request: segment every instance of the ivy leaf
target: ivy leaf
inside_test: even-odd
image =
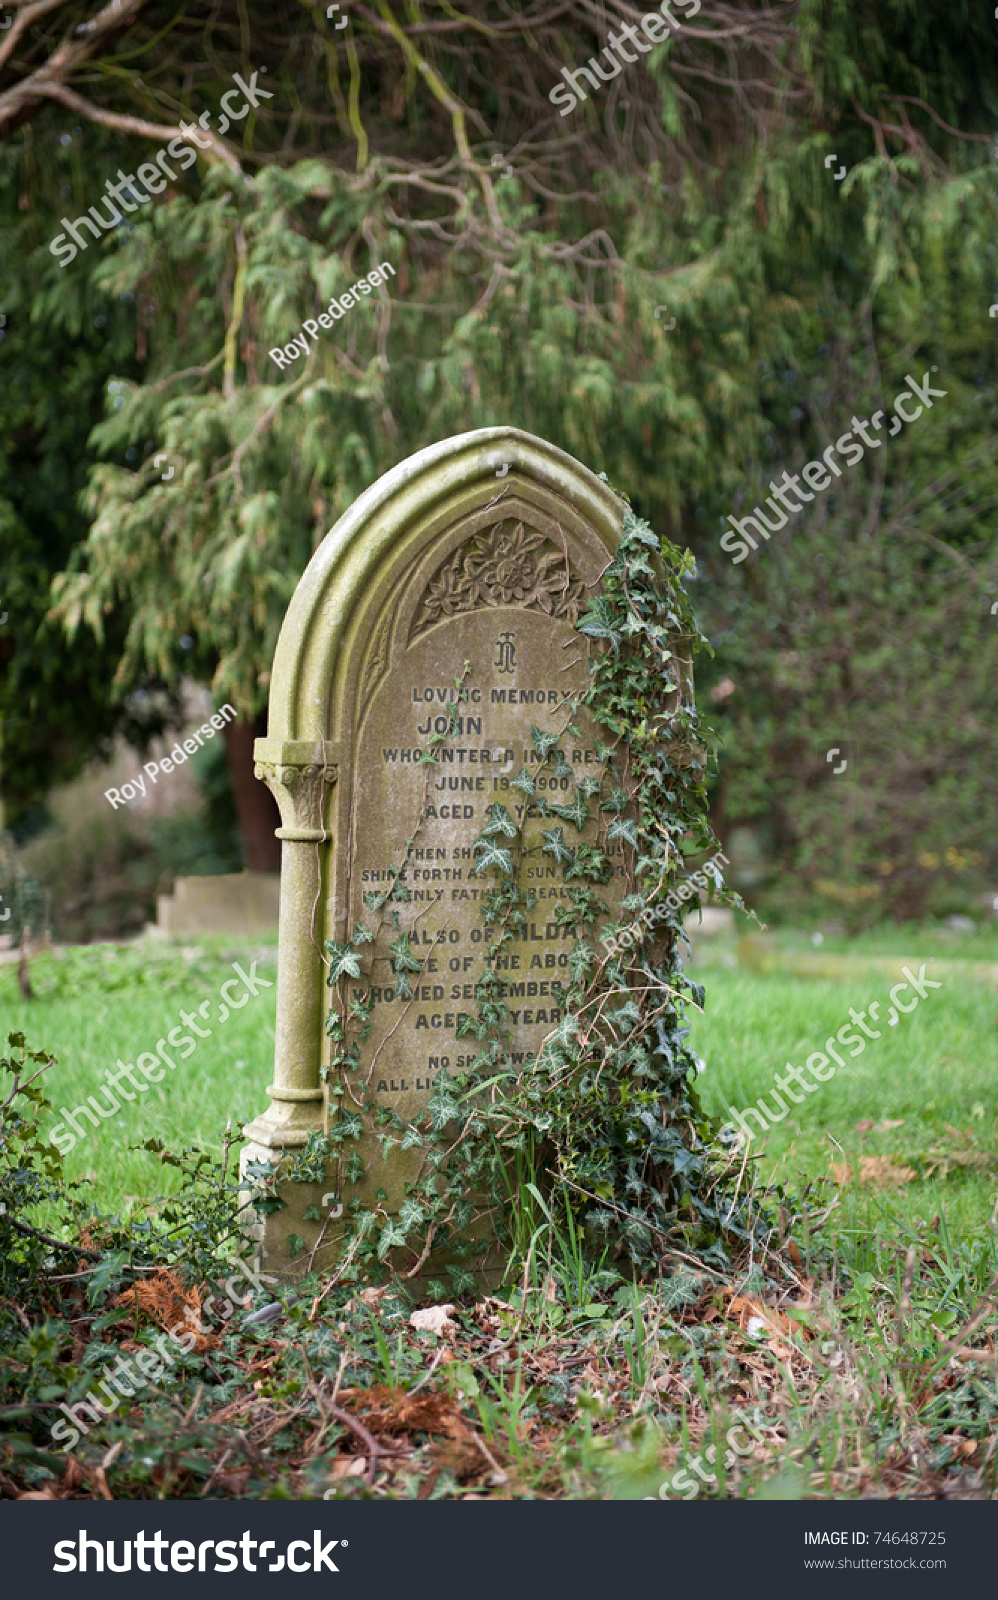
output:
[[[364,1130],[364,1123],[361,1114],[344,1110],[337,1122],[332,1125],[328,1136],[331,1142],[339,1143],[348,1138],[355,1139],[360,1139]]]
[[[88,1302],[91,1307],[99,1303],[112,1285],[120,1288],[120,1279],[126,1267],[129,1253],[122,1251],[110,1253],[102,1258],[91,1274],[88,1289]]]
[[[621,1034],[628,1033],[641,1024],[642,1018],[640,1008],[632,998],[616,1010],[607,1014],[610,1021],[619,1029]]]
[[[476,840],[473,847],[475,851],[484,852],[472,869],[472,873],[478,875],[494,867],[507,876],[513,877],[513,865],[511,852],[496,845],[492,840],[481,838]]]
[[[366,1169],[363,1161],[358,1151],[353,1150],[344,1170],[344,1174],[347,1181],[352,1184],[358,1183],[365,1175]]]
[[[633,819],[617,817],[609,826],[607,836],[608,842],[621,837],[636,849],[638,846],[637,825]]]
[[[518,830],[505,806],[498,802],[494,802],[488,807],[487,814],[489,821],[482,831],[482,837],[486,838],[499,834],[511,838],[516,838]]]
[[[399,1222],[406,1233],[414,1226],[422,1224],[426,1219],[426,1213],[423,1207],[411,1197],[404,1200],[399,1213]]]
[[[580,833],[583,830],[589,818],[589,809],[585,799],[581,792],[576,788],[571,801],[568,805],[551,805],[550,810],[556,815],[572,823]]]
[[[571,863],[574,859],[572,849],[565,843],[563,828],[558,827],[551,830],[541,829],[542,837],[544,841],[541,852],[551,854],[557,863]]]
[[[452,1280],[454,1294],[471,1293],[477,1292],[478,1287],[477,1280],[473,1272],[469,1271],[467,1267],[461,1264],[448,1264],[447,1270]],[[477,1390],[477,1382],[467,1369],[472,1382]],[[469,1391],[471,1386],[467,1385]]]
[[[595,954],[589,945],[583,941],[579,940],[575,944],[568,957],[568,964],[572,973],[573,983],[585,983],[589,974],[596,962]]]
[[[531,726],[531,738],[533,747],[543,761],[550,750],[558,744],[559,735],[543,731],[536,725]]]
[[[522,766],[514,778],[509,781],[511,786],[519,789],[526,794],[532,796],[536,793],[536,784],[534,778],[526,766]]]
[[[615,655],[619,654],[619,649],[622,635],[619,629],[614,626],[614,619],[610,601],[607,596],[597,596],[590,599],[588,612],[576,625],[578,631],[592,638],[607,640],[611,643]]]
[[[660,544],[660,540],[646,520],[637,518],[629,508],[625,513],[625,524],[628,536],[658,552]]]
[[[572,1013],[566,1013],[551,1036],[551,1043],[565,1047],[569,1046],[572,1040],[578,1036],[580,1029],[578,1020]]]
[[[421,963],[412,957],[409,934],[402,934],[399,939],[390,943],[389,948],[389,953],[392,958],[394,971],[398,974],[409,971],[416,972],[421,971]]]
[[[435,1081],[433,1091],[427,1104],[427,1109],[430,1113],[433,1132],[438,1134],[450,1123],[460,1116],[460,1107],[450,1092],[455,1082],[443,1068]]]
[[[324,949],[331,957],[330,968],[327,978],[327,985],[332,986],[344,975],[356,978],[362,976],[358,958],[348,943],[342,945],[327,939],[324,943]]]
[[[391,1249],[406,1244],[406,1231],[397,1220],[392,1219],[383,1227],[378,1245],[377,1256],[379,1261],[384,1261]]]

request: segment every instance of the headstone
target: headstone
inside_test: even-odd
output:
[[[540,781],[549,800],[567,801],[579,777],[597,773],[596,730],[585,712],[574,719],[581,737],[566,731],[568,698],[587,683],[588,641],[574,629],[616,548],[624,505],[599,479],[560,450],[514,428],[491,428],[450,439],[408,458],[364,493],[320,544],[292,599],[276,649],[266,737],[256,742],[256,775],[268,783],[281,808],[282,857],[275,1066],[270,1107],[250,1125],[243,1162],[270,1160],[301,1149],[329,1112],[319,1069],[333,1048],[323,1028],[331,994],[321,953],[325,939],[346,943],[359,921],[380,929],[375,943],[358,951],[366,975],[345,993],[369,988],[375,1005],[353,1089],[409,1120],[427,1102],[438,1071],[457,1072],[476,1051],[475,1039],[461,1036],[488,937],[479,904],[489,880],[474,873],[473,843],[497,800],[517,817],[527,797],[510,782],[521,770],[539,767],[532,729],[560,736]],[[512,1062],[537,1049],[560,1017],[551,981],[565,978],[570,935],[552,920],[566,890],[549,856],[540,851],[540,820],[527,826],[520,875],[538,897],[524,934],[498,962],[510,1009]],[[368,1171],[360,1186],[302,1183],[283,1187],[286,1208],[267,1217],[257,1231],[263,1264],[275,1272],[297,1272],[310,1261],[322,1222],[360,1191],[367,1204],[380,1186],[388,1213],[399,1206],[419,1153],[395,1151],[384,1164],[373,1128],[359,1146]],[[390,944],[405,932],[422,970],[411,973],[412,999],[398,999]],[[329,1227],[313,1265],[327,1268],[340,1248],[336,1226]],[[626,890],[622,858],[604,897],[615,902]],[[445,734],[431,766],[418,761],[431,738]],[[395,888],[395,927],[376,898]],[[596,841],[597,813],[580,837]]]
[[[239,873],[176,878],[171,895],[157,896],[157,930],[167,936],[235,933],[272,936],[277,931],[279,918],[279,880],[275,873],[244,871]]]

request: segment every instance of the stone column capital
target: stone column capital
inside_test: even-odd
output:
[[[324,799],[329,787],[337,780],[337,764],[328,760],[328,750],[320,740],[288,740],[261,738],[254,743],[255,776],[271,789],[280,810],[282,825],[276,832],[279,839],[305,843],[325,842],[328,837],[324,825]]]

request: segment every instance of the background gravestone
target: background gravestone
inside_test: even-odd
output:
[[[474,874],[473,842],[497,799],[518,817],[526,796],[509,782],[521,768],[538,766],[531,728],[559,735],[558,754],[539,778],[550,799],[565,798],[579,776],[596,770],[594,727],[584,712],[573,719],[582,737],[566,733],[568,697],[587,683],[587,641],[574,628],[615,549],[625,507],[603,483],[564,453],[519,430],[494,427],[447,440],[406,460],[366,491],[327,535],[302,578],[285,618],[275,658],[267,737],[256,743],[257,775],[267,782],[281,807],[282,866],[275,1065],[270,1108],[249,1125],[245,1163],[300,1150],[329,1113],[319,1065],[330,1060],[323,939],[347,942],[359,920],[375,925],[371,899],[401,882],[407,891],[396,928],[384,920],[373,949],[363,949],[365,978],[346,989],[371,988],[374,1007],[354,1090],[408,1119],[426,1104],[440,1068],[456,1071],[474,1055],[474,1039],[459,1037],[462,1014],[470,1013],[486,932],[478,903],[488,881]],[[551,980],[565,977],[569,933],[551,920],[565,889],[549,858],[532,846],[527,824],[520,882],[539,897],[523,935],[498,962],[510,1011],[512,1060],[536,1050],[561,1014],[551,995]],[[359,1191],[326,1183],[284,1185],[285,1209],[269,1216],[257,1231],[263,1258],[275,1270],[301,1270],[320,1232],[317,1219]],[[398,1209],[419,1154],[395,1151],[385,1167],[373,1130],[362,1139],[365,1203],[381,1185],[389,1212]],[[389,944],[405,931],[422,970],[411,973],[412,999],[398,999]],[[605,899],[615,901],[633,884],[619,844]],[[432,766],[418,763],[429,737],[450,731]],[[329,1265],[338,1246],[335,1226],[328,1229],[316,1264]],[[307,1245],[291,1258],[291,1234]],[[597,817],[581,836],[596,841]]]

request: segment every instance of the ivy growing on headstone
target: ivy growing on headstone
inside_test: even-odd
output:
[[[512,1241],[511,1171],[518,1156],[529,1163],[554,1221],[580,1223],[593,1251],[645,1273],[669,1257],[671,1244],[723,1263],[728,1245],[748,1235],[748,1211],[733,1195],[726,1154],[695,1093],[696,1058],[689,1047],[689,1008],[704,1005],[704,992],[683,971],[681,912],[665,904],[690,855],[713,849],[704,785],[707,750],[691,687],[691,657],[705,645],[682,583],[694,561],[627,509],[618,551],[576,628],[591,644],[587,688],[568,705],[570,718],[586,708],[602,731],[595,770],[575,774],[559,753],[558,736],[534,726],[535,767],[521,769],[510,782],[525,798],[515,818],[501,801],[491,803],[473,848],[473,874],[487,885],[478,902],[484,926],[474,1009],[462,1017],[457,1033],[478,1045],[462,1071],[439,1070],[426,1108],[410,1121],[374,1098],[358,1064],[372,1009],[364,991],[347,1003],[345,980],[363,978],[364,951],[389,917],[397,935],[390,946],[398,996],[407,997],[423,963],[400,926],[398,904],[409,895],[397,871],[390,889],[363,897],[378,925],[356,924],[346,943],[327,941],[328,983],[336,994],[325,1024],[335,1050],[326,1075],[331,1109],[327,1146],[338,1188],[365,1176],[357,1146],[369,1116],[379,1131],[383,1159],[395,1148],[424,1152],[397,1215],[388,1214],[382,1189],[371,1205],[357,1196],[346,1204],[342,1276],[353,1277],[381,1265],[408,1279],[441,1261],[451,1285],[432,1279],[431,1293],[458,1293],[476,1287],[475,1264],[495,1241]],[[530,850],[558,868],[566,892],[552,918],[571,940],[563,979],[550,985],[561,1015],[537,1052],[515,1065],[500,965],[538,899],[518,881],[521,859]],[[603,842],[624,839],[634,852],[634,889],[611,914],[600,893],[613,874],[607,850],[580,837],[591,816],[598,814]],[[459,677],[446,729],[429,737],[422,757],[432,775],[443,744],[456,733],[464,692]],[[648,930],[639,940],[615,938],[644,911]],[[555,802],[547,777],[572,780]]]

